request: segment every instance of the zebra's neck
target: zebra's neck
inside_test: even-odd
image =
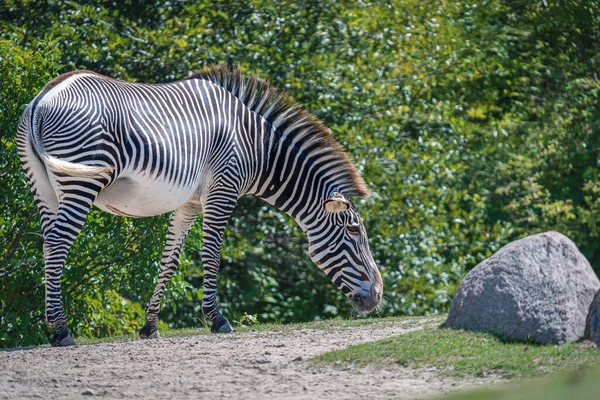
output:
[[[241,128],[239,132],[239,152],[245,154],[246,160],[240,160],[241,165],[247,162],[245,170],[249,173],[241,177],[245,182],[243,193],[255,194],[293,217],[304,228],[314,217],[317,209],[322,210],[321,202],[335,191],[350,197],[367,197],[369,192],[344,150],[335,140],[330,130],[289,97],[255,76],[244,76],[239,69],[231,69],[221,64],[193,74],[190,78],[210,81],[223,88],[238,99],[244,105],[241,117]]]
[[[315,223],[322,211],[321,205],[324,199],[329,198],[333,192],[351,192],[352,182],[348,181],[346,172],[344,168],[345,160],[333,149],[314,139],[314,132],[301,121],[296,121],[296,124],[276,127],[260,115],[256,115],[255,126],[263,126],[264,130],[255,153],[262,155],[255,158],[257,172],[252,186],[247,193],[257,196],[276,208],[285,212],[296,220],[303,229]]]

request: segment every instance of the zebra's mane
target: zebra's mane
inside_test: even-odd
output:
[[[296,130],[302,130],[313,141],[317,141],[323,147],[329,149],[331,154],[339,157],[342,167],[340,178],[348,188],[343,191],[345,195],[351,197],[368,197],[370,193],[351,160],[339,143],[335,139],[331,131],[320,121],[308,112],[285,92],[278,90],[270,85],[268,81],[260,80],[256,75],[245,75],[241,73],[240,67],[232,68],[222,63],[217,65],[212,65],[200,71],[194,73],[187,79],[200,79],[212,82],[220,86],[235,96],[251,110],[261,116],[284,135],[293,135]]]

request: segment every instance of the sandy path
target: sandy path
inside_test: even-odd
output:
[[[182,338],[107,343],[66,348],[36,348],[28,350],[0,351],[0,399],[28,398],[79,399],[88,397],[123,398],[180,399],[192,398],[295,399],[324,398],[332,399],[379,398],[413,398],[443,393],[461,387],[473,386],[491,382],[483,379],[465,381],[439,376],[433,372],[394,367],[384,369],[366,368],[315,368],[310,366],[307,359],[320,353],[419,329],[427,320],[410,320],[405,322],[385,322],[353,327],[334,327],[330,329],[306,329],[287,331],[234,333],[230,335],[205,335]]]

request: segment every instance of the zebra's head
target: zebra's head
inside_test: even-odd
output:
[[[367,235],[362,219],[350,202],[341,193],[335,193],[321,203],[324,210],[320,210],[319,222],[307,230],[310,257],[317,266],[326,273],[343,294],[347,296],[356,310],[360,312],[370,312],[381,302],[383,291],[383,284],[381,276],[370,251]]]

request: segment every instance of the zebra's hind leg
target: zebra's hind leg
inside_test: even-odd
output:
[[[218,191],[209,196],[204,208],[203,227],[203,247],[202,258],[204,273],[204,290],[202,306],[203,314],[212,320],[211,333],[227,333],[234,332],[228,320],[219,312],[216,297],[216,281],[220,263],[222,242],[225,229],[230,216],[237,202],[237,194],[223,191]]]
[[[158,313],[160,309],[161,302],[166,285],[178,267],[180,260],[180,255],[184,245],[186,237],[193,224],[201,212],[201,206],[193,204],[187,204],[174,211],[171,217],[170,225],[165,247],[162,256],[157,286],[155,288],[153,295],[147,305],[146,314],[146,321],[139,333],[141,339],[158,338]]]
[[[63,307],[61,292],[61,278],[64,264],[71,246],[77,237],[85,221],[91,206],[100,189],[100,183],[97,191],[93,189],[96,185],[93,183],[87,182],[80,184],[76,182],[71,182],[61,186],[62,195],[59,202],[56,217],[44,240],[45,272],[46,300],[46,320],[53,333],[51,340],[52,346],[67,346],[75,344],[67,326],[67,319]]]

